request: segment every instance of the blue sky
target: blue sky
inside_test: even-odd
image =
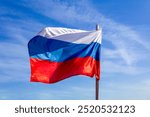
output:
[[[150,44],[149,40],[150,34],[150,1],[148,0],[79,0],[81,1],[73,0],[21,0],[17,1],[7,0],[0,0],[0,24],[1,22],[0,32],[0,99],[41,99],[79,99],[95,99],[95,79],[89,78],[85,76],[75,76],[52,85],[37,83],[29,83],[30,73],[29,56],[27,46],[28,41],[34,36],[43,28],[49,26],[64,27],[88,30],[95,30],[95,25],[98,24],[103,28],[103,39],[101,51],[101,69],[100,92],[100,99],[150,99],[150,53]]]

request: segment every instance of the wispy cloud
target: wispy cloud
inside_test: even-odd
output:
[[[21,18],[13,18],[6,15],[10,10],[10,8],[4,7],[3,7],[2,11],[0,14],[1,17],[0,18],[1,25],[2,25],[0,33],[1,37],[0,38],[0,61],[0,78],[1,78],[0,82],[9,82],[24,81],[29,80],[29,58],[28,53],[27,44],[30,38],[32,38],[34,34],[36,34],[39,30],[40,29],[44,27],[44,24],[42,24],[38,22],[31,19],[22,20]],[[19,13],[16,12],[11,12],[8,14],[13,15],[11,14],[15,15]]]

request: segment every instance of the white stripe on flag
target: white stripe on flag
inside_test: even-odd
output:
[[[92,42],[96,42],[101,44],[102,35],[102,31],[101,29],[97,31],[91,31],[79,30],[75,29],[61,28],[49,27],[44,28],[38,35],[41,36],[51,39],[54,39],[68,42],[80,44],[88,44]]]

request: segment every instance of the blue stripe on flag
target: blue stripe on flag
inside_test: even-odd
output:
[[[62,41],[53,39],[48,39],[44,37],[40,36],[37,36],[35,37],[29,41],[28,48],[29,46],[29,53],[30,57],[34,58],[38,58],[44,60],[48,60],[57,62],[61,62],[72,59],[77,57],[81,57],[81,58],[89,56],[95,59],[96,60],[100,60],[100,47],[101,45],[99,43],[93,42],[89,44],[78,44],[67,42]]]

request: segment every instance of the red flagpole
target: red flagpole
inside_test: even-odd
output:
[[[96,95],[95,96],[96,100],[99,100],[99,80],[96,78],[95,90],[96,92],[95,93]],[[99,25],[97,23],[96,28],[96,30],[99,30]]]

